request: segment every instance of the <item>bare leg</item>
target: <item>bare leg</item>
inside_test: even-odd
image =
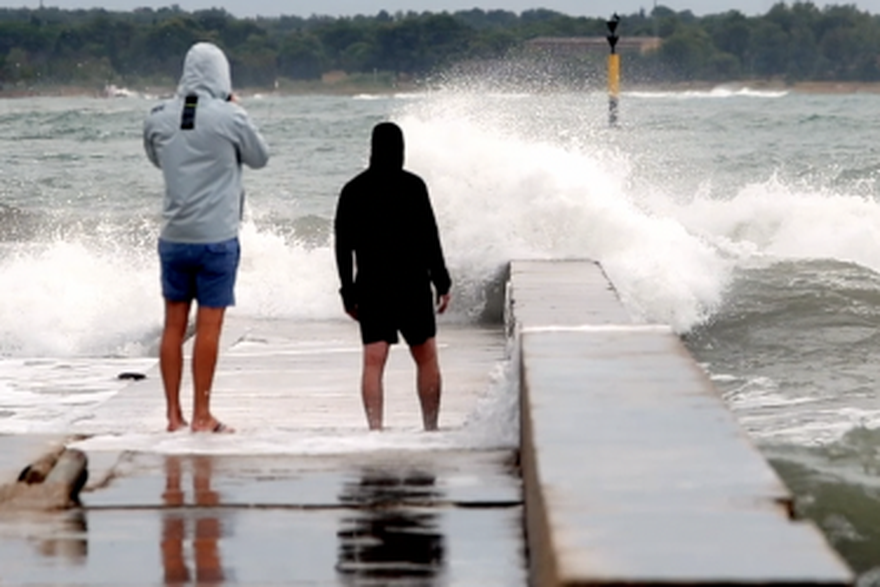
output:
[[[160,345],[160,367],[166,399],[167,417],[168,422],[167,431],[173,432],[187,425],[182,413],[180,403],[180,391],[183,366],[183,354],[182,347],[186,332],[190,307],[190,302],[173,302],[166,299],[165,310],[165,321],[163,333]]]
[[[194,383],[193,398],[194,404],[192,426],[192,431],[219,431],[220,422],[212,416],[210,409],[210,395],[218,356],[219,342],[225,310],[225,308],[214,308],[198,307],[196,321],[196,331],[193,352],[193,379]],[[229,428],[222,431],[231,431]]]
[[[381,430],[383,425],[383,376],[390,345],[386,342],[377,342],[364,345],[364,358],[362,378],[362,398],[370,430]]]
[[[441,391],[441,377],[435,339],[433,337],[421,344],[410,347],[410,352],[417,365],[417,386],[422,412],[424,427],[426,431],[437,431]]]

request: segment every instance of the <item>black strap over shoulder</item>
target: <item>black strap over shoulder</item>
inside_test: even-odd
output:
[[[193,94],[185,96],[184,106],[181,118],[181,124],[180,128],[183,130],[191,130],[195,128],[196,109],[198,102],[198,96]]]

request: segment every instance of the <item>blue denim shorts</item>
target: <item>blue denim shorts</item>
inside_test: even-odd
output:
[[[237,237],[223,242],[200,244],[181,243],[159,240],[158,249],[160,259],[162,291],[164,298],[173,302],[180,302],[196,300],[200,306],[217,308],[231,306],[235,303],[234,288],[240,257],[240,246]]]

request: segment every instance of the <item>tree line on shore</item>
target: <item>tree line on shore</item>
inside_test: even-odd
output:
[[[0,88],[52,85],[173,85],[179,75],[183,56],[191,44],[203,39],[217,43],[228,53],[237,87],[277,87],[279,80],[318,80],[330,72],[372,82],[427,78],[445,71],[457,71],[514,83],[553,79],[553,83],[580,86],[600,79],[607,49],[549,50],[532,42],[537,38],[603,37],[608,34],[606,18],[573,17],[544,8],[517,12],[475,9],[450,13],[380,12],[373,16],[336,17],[318,16],[238,19],[221,9],[187,12],[176,5],[158,10],[143,8],[132,11],[37,9],[0,9]],[[848,4],[819,7],[811,2],[777,3],[766,14],[749,17],[736,10],[697,18],[691,11],[675,11],[664,6],[620,17],[619,36],[660,38],[649,50],[628,52],[624,57],[628,79],[646,82],[766,80],[803,81],[880,81],[880,18]]]

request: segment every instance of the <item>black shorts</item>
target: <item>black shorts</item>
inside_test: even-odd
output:
[[[399,342],[398,331],[409,346],[420,345],[436,335],[435,311],[432,292],[429,286],[426,290],[422,290],[406,295],[399,294],[392,296],[359,296],[358,307],[358,317],[363,345],[383,341],[393,345]]]

